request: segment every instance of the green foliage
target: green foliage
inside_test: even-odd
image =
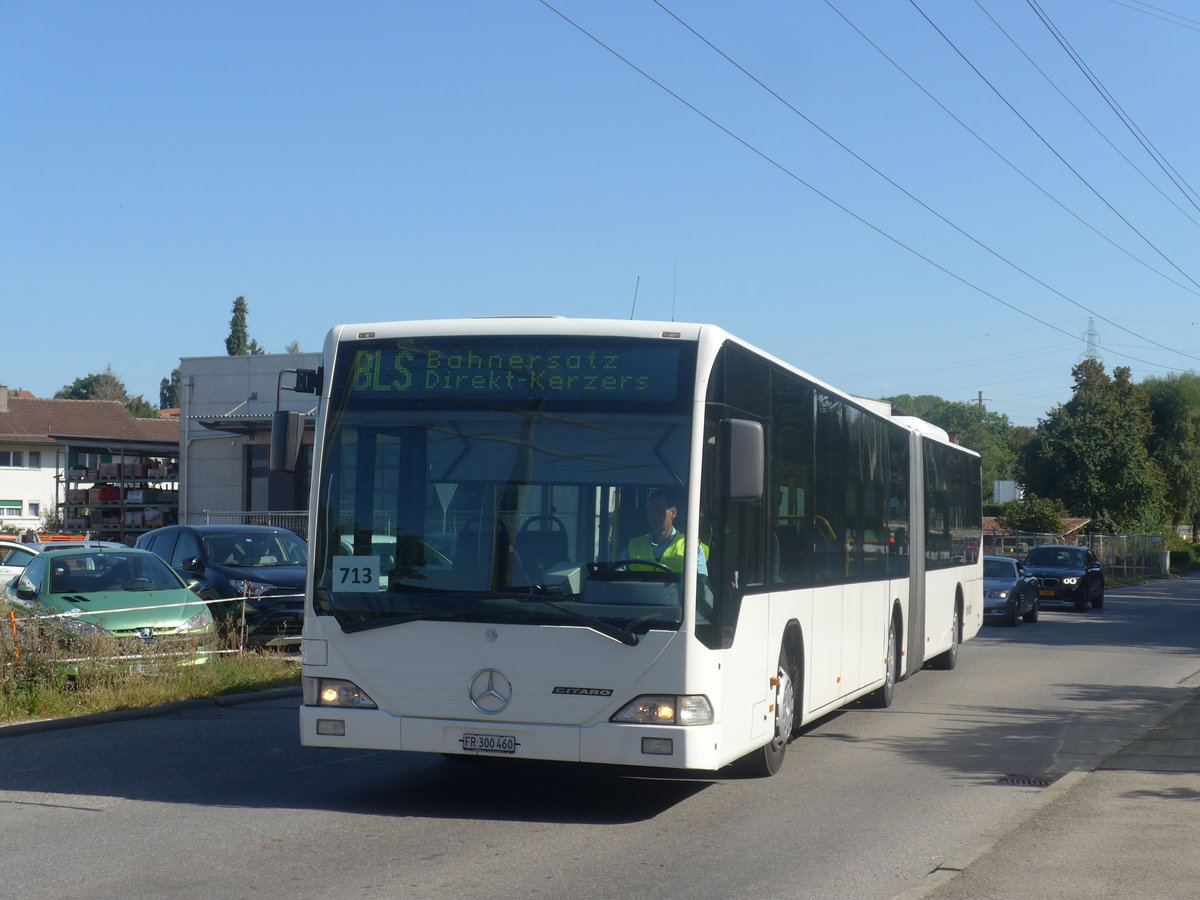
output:
[[[1161,471],[1148,452],[1148,440],[1153,431],[1147,392],[1130,382],[1130,369],[1118,366],[1110,379],[1098,361],[1089,358],[1072,368],[1075,385],[1071,400],[1051,411],[1039,424],[1032,440],[1021,449],[1020,460],[1021,480],[1028,490],[1042,496],[1059,498],[1072,513],[1092,519],[1091,531],[1110,533],[1157,528],[1162,515],[1164,483]]]
[[[1149,441],[1149,450],[1165,476],[1167,513],[1172,526],[1191,525],[1195,533],[1200,531],[1200,375],[1191,372],[1148,379],[1142,384],[1150,399],[1153,432]]]
[[[1059,535],[1064,532],[1063,521],[1068,516],[1066,508],[1061,501],[1027,495],[1024,500],[1014,500],[1001,505],[1000,512],[997,516],[997,523],[1005,529],[1040,534],[1050,534]]]
[[[248,307],[244,296],[238,296],[233,303],[229,334],[225,341],[227,355],[234,356],[249,355],[249,339],[247,327]]]
[[[126,404],[129,400],[125,385],[113,371],[110,363],[103,373],[94,373],[78,378],[71,385],[67,385],[53,395],[55,399],[98,400],[113,401]]]
[[[169,379],[164,377],[160,383],[159,409],[171,409],[179,407],[180,385],[181,374],[178,367],[172,370]]]
[[[141,418],[149,418],[154,419],[159,418],[159,408],[145,400],[141,394],[136,397],[132,398],[125,404],[127,409],[136,417]]]
[[[118,402],[126,407],[134,416],[144,418],[158,418],[158,409],[146,401],[141,395],[130,397],[125,385],[113,370],[110,363],[102,373],[92,373],[76,379],[72,384],[66,385],[54,395],[55,399],[93,400]]]

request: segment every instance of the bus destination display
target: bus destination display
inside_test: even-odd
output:
[[[587,344],[524,338],[519,342],[494,340],[439,342],[435,339],[360,346],[354,350],[350,395],[357,398],[391,398],[399,399],[464,397],[525,399],[548,398],[577,399],[609,399],[639,401],[675,401],[677,394],[681,345],[664,341],[640,345],[629,342]]]

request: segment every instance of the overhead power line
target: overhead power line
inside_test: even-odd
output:
[[[948,116],[983,146],[1048,199],[1078,222],[1125,256],[1182,290],[1200,297],[1200,291],[1183,284],[1139,257],[1097,228],[1057,198],[1005,156],[959,117],[918,81],[829,0],[824,0],[825,4],[871,47]]]
[[[1195,360],[1200,361],[1200,357],[1176,349],[1139,334],[1109,319],[1040,279],[984,242],[980,240],[934,209],[894,180],[837,138],[745,68],[665,5],[659,0],[651,0],[689,32],[790,111],[907,197],[983,250],[1040,286],[1082,310],[1132,336],[1164,350]]]
[[[975,4],[997,29],[1042,77],[1104,142],[1165,200],[1173,206],[1187,219],[1200,228],[1200,223],[1187,212],[1139,167],[1084,113],[1033,59],[1016,40],[991,14],[979,0],[975,0]]]
[[[1027,3],[1074,63],[1134,137],[1194,208],[1200,210],[1195,200],[1195,191],[1152,143],[1104,86],[1041,8],[1035,0],[1027,0]]]
[[[1054,331],[1077,341],[1077,336],[1036,316],[974,283],[885,231],[813,185],[706,113],[658,80],[558,9],[546,0],[537,1],[590,40],[697,115],[767,163],[874,232],[967,287],[1022,315]],[[1117,354],[1126,358],[1152,367],[1176,371],[1183,371],[1175,367],[1142,359],[1124,354]]]
[[[1200,31],[1200,20],[1193,19],[1137,0],[1130,0],[1130,2],[1122,2],[1122,0],[1108,0],[1113,3],[1136,12],[1196,31]]]
[[[1187,280],[1199,289],[1200,285],[1121,213],[1077,170],[1066,159],[1016,108],[991,82],[923,10],[915,0],[908,1],[917,11],[967,65],[1010,110],[1026,127],[1082,184],[1131,230],[1136,234],[1156,253]]]

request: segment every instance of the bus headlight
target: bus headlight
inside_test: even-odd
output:
[[[627,704],[611,717],[610,722],[623,724],[664,725],[711,725],[714,720],[713,710],[707,697],[703,695],[642,695]]]
[[[314,678],[305,677],[303,681],[305,705],[310,706],[377,709],[377,704],[360,688],[352,682],[340,679]]]

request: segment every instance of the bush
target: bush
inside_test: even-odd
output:
[[[1169,567],[1172,574],[1183,574],[1200,569],[1200,549],[1197,545],[1185,543],[1183,547],[1173,547],[1169,551]]]

